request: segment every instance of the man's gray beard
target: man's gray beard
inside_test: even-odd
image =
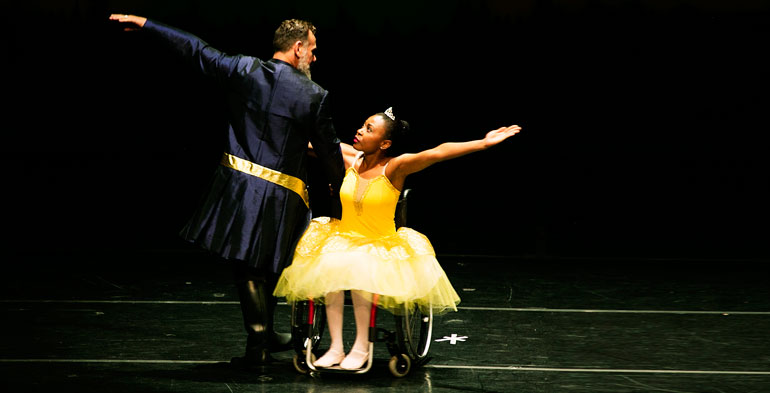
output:
[[[308,62],[305,58],[301,59],[297,67],[297,69],[308,77],[308,79],[312,80],[309,60]]]

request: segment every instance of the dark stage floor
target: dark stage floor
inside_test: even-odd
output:
[[[697,261],[493,258],[447,256],[439,258],[463,300],[459,311],[435,318],[430,362],[403,378],[394,378],[387,369],[387,350],[376,346],[374,368],[365,375],[324,374],[316,378],[296,373],[289,352],[275,354],[277,361],[257,372],[232,372],[225,363],[232,356],[241,354],[244,342],[240,312],[226,267],[209,262],[202,252],[184,249],[175,251],[64,253],[45,256],[7,257],[4,266],[17,266],[2,275],[2,321],[0,379],[4,392],[345,392],[654,392],[770,392],[770,289],[764,269],[768,261]],[[288,326],[289,307],[282,303],[278,308],[278,327]],[[393,322],[387,313],[378,314],[381,327]],[[352,318],[347,318],[346,342],[352,341]]]

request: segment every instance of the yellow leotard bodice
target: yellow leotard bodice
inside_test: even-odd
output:
[[[401,192],[393,186],[388,178],[383,174],[371,179],[365,179],[360,176],[355,168],[351,167],[347,171],[340,190],[340,198],[342,206],[342,214],[340,226],[340,230],[365,237],[374,238],[393,235],[396,231],[394,216],[398,200]]]

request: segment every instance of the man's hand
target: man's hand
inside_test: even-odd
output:
[[[128,23],[134,26],[125,27],[126,31],[132,30],[136,30],[138,28],[142,28],[146,22],[147,18],[133,15],[121,14],[111,14],[109,19],[117,21],[121,23]]]

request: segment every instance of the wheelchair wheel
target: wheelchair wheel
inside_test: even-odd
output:
[[[295,353],[293,357],[293,364],[296,371],[302,374],[307,374],[310,372],[310,368],[308,367],[305,354]],[[316,360],[316,355],[311,353],[312,361]]]
[[[403,377],[407,375],[411,369],[411,361],[410,357],[405,354],[400,355],[392,356],[389,362],[389,369],[392,375],[396,377]]]
[[[410,308],[405,307],[403,316],[399,315],[396,316],[396,334],[401,352],[409,357],[415,365],[419,366],[427,362],[432,334],[433,315],[430,306],[424,314],[417,305]]]
[[[307,350],[311,351],[311,357],[315,358],[316,354],[314,352],[317,350],[323,336],[325,324],[325,309],[323,306],[313,305],[313,311],[311,316],[309,300],[292,303],[291,323],[292,329],[292,338],[295,351],[294,364],[297,371],[304,374],[309,371],[306,361]]]

